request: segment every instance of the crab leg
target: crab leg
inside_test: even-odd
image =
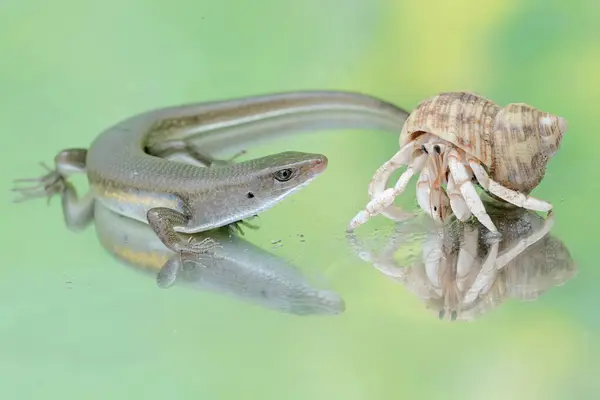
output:
[[[452,210],[457,218],[458,219],[463,222],[467,221],[472,215],[461,193],[457,188],[452,174],[449,174],[448,178],[447,189],[447,194],[449,198]]]
[[[505,187],[499,183],[491,179],[481,164],[476,160],[469,157],[468,159],[469,165],[478,181],[484,189],[508,202],[520,207],[536,211],[548,211],[552,209],[552,205],[549,203],[531,196],[527,196],[523,194]]]
[[[400,195],[405,189],[413,174],[419,172],[423,167],[427,159],[427,155],[421,153],[399,178],[394,188],[389,188],[380,193],[375,195],[367,204],[364,209],[357,214],[351,221],[348,226],[347,231],[351,231],[368,221],[368,219],[378,214],[393,203],[396,197]]]
[[[430,283],[432,290],[439,296],[441,296],[443,291],[441,278],[440,275],[442,264],[444,258],[442,237],[437,234],[437,232],[430,232],[422,246],[422,258],[427,279]]]
[[[397,265],[394,255],[407,239],[406,233],[396,231],[391,236],[382,251],[377,254],[367,248],[353,235],[347,236],[348,243],[360,259],[370,264],[380,272],[389,277],[402,282],[407,283],[409,280],[408,275],[414,270],[401,265]]]
[[[428,138],[428,135],[422,135],[422,136],[406,145],[376,171],[368,187],[368,194],[371,199],[386,190],[389,181],[392,174],[403,165],[409,165],[414,151]],[[381,210],[380,214],[392,220],[397,221],[404,220],[412,216],[412,214],[393,204]]]
[[[533,245],[546,236],[550,231],[554,223],[554,219],[551,213],[546,219],[542,227],[532,233],[528,236],[520,239],[514,246],[502,252],[496,259],[496,269],[500,270],[531,246]]]
[[[456,149],[452,149],[448,155],[449,168],[457,186],[463,196],[468,208],[485,227],[492,232],[497,233],[498,231],[486,211],[482,202],[471,181],[471,177],[464,164],[460,155]]]
[[[480,271],[475,280],[465,295],[463,300],[465,305],[474,301],[480,295],[487,293],[495,281],[498,272],[496,265],[499,247],[499,241],[494,241],[491,245],[488,253],[484,261],[481,266]]]
[[[408,165],[413,151],[414,151],[414,143],[410,143],[405,146],[388,161],[381,166],[376,172],[368,187],[368,194],[371,199],[375,196],[385,191],[391,175],[403,165]],[[401,208],[394,205],[391,205],[381,210],[381,214],[392,220],[398,221],[406,219],[412,215]]]
[[[384,191],[386,187],[386,183],[391,175],[403,165],[408,165],[412,154],[415,148],[415,144],[411,142],[403,147],[393,156],[386,162],[377,169],[368,187],[368,193],[370,197],[375,195]]]
[[[470,224],[464,224],[463,239],[459,250],[457,262],[456,279],[457,286],[460,291],[464,291],[466,285],[465,280],[469,274],[477,255],[478,241],[478,228],[473,226]]]

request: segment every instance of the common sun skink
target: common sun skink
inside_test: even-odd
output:
[[[223,248],[215,249],[215,255],[209,259],[203,255],[191,255],[184,260],[176,253],[166,248],[147,224],[116,214],[97,202],[95,202],[94,222],[96,234],[104,249],[122,264],[155,276],[158,287],[167,288],[174,284],[202,291],[211,291],[274,310],[297,315],[337,315],[344,312],[345,306],[343,298],[333,291],[317,287],[299,268],[280,257],[252,244],[236,235],[230,235],[225,227],[195,234],[199,241],[209,237],[220,243]]]
[[[210,152],[241,137],[255,141],[264,136],[298,130],[332,128],[380,128],[400,131],[408,113],[394,105],[364,94],[338,91],[306,91],[255,96],[237,99],[184,105],[154,110],[125,119],[101,133],[87,149],[75,148],[61,151],[55,157],[55,167],[41,178],[16,180],[36,183],[33,187],[15,187],[15,191],[22,193],[23,199],[61,194],[63,212],[67,226],[73,229],[81,229],[89,224],[93,216],[93,202],[98,201],[114,212],[149,224],[163,243],[173,251],[198,253],[211,252],[218,244],[209,238],[199,242],[192,238],[186,242],[178,233],[195,233],[233,224],[261,213],[309,183],[326,169],[328,160],[324,155],[295,152],[285,152],[237,163],[212,163]],[[74,173],[86,173],[90,189],[81,200],[67,178]],[[206,151],[191,151],[187,144],[197,140],[206,144]],[[172,153],[184,154],[191,162],[170,161]],[[212,166],[204,167],[192,164],[194,160]]]

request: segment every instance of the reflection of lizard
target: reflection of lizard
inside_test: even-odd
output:
[[[343,299],[334,292],[314,287],[299,269],[284,259],[255,246],[236,235],[229,235],[228,229],[217,229],[192,235],[202,240],[206,238],[213,238],[222,244],[211,257],[191,254],[182,259],[178,254],[165,247],[148,225],[117,214],[97,203],[95,207],[94,223],[97,237],[107,252],[124,264],[156,274],[159,287],[165,288],[175,284],[224,294],[271,309],[298,315],[335,315],[344,312],[345,306]],[[197,267],[205,264],[212,268]]]
[[[445,225],[441,231],[437,227],[428,232],[422,247],[422,259],[409,267],[399,266],[393,255],[408,238],[418,233],[408,223],[404,225],[389,238],[389,244],[381,254],[375,255],[361,248],[355,235],[348,236],[352,246],[358,251],[362,259],[369,262],[381,272],[402,283],[426,303],[428,308],[436,310],[441,318],[468,320],[478,317],[511,297],[522,299],[535,299],[549,288],[565,283],[576,273],[576,266],[563,243],[548,234],[553,224],[553,218],[543,219],[533,211],[521,209],[499,209],[491,202],[485,205],[490,211],[490,216],[502,235],[502,242],[492,237],[487,237],[481,223],[474,221],[463,223],[456,219]]]
[[[150,224],[163,243],[172,250],[199,253],[215,250],[212,238],[202,242],[184,242],[176,232],[193,233],[224,226],[249,218],[269,208],[311,181],[326,169],[327,159],[324,155],[293,152],[285,152],[238,163],[215,163],[208,168],[202,168],[194,163],[211,164],[216,142],[225,145],[245,137],[256,141],[271,132],[343,127],[364,127],[400,130],[408,114],[403,110],[375,98],[357,93],[315,91],[285,93],[187,105],[156,110],[134,116],[119,123],[100,134],[88,149],[71,149],[60,152],[55,158],[56,168],[41,178],[28,180],[38,182],[38,186],[31,188],[16,188],[27,198],[62,194],[65,219],[70,227],[79,228],[88,224],[91,218],[92,203],[96,200],[115,212]],[[86,173],[91,190],[81,201],[66,179],[72,173]],[[188,144],[197,139],[204,143],[201,151]],[[169,160],[170,155],[182,157],[189,162],[182,163]]]

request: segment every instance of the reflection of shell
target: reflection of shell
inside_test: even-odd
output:
[[[533,190],[543,179],[548,161],[557,150],[566,129],[566,121],[562,118],[521,103],[513,103],[502,107],[476,94],[465,92],[450,92],[437,95],[422,102],[412,111],[403,127],[400,137],[400,148],[425,133],[433,134],[461,149],[478,159],[487,168],[491,178],[508,188],[527,194]]]
[[[519,258],[515,259],[504,273],[504,279],[509,290],[510,297],[517,298],[523,300],[535,300],[550,288],[563,284],[574,275],[576,271],[576,267],[564,243],[549,235],[537,243]],[[538,250],[534,246],[539,246]]]
[[[500,270],[489,290],[469,304],[459,302],[451,304],[438,299],[437,304],[429,304],[429,309],[437,307],[436,311],[458,309],[457,320],[470,320],[475,319],[501,304],[510,297],[522,300],[534,300],[549,289],[563,284],[571,278],[576,273],[576,266],[566,246],[558,239],[548,234],[540,240],[529,247]],[[490,213],[491,218],[503,235],[503,239],[499,247],[499,254],[515,245],[523,238],[528,236],[542,226],[544,220],[534,212],[518,209],[511,213]],[[472,284],[472,277],[476,275],[490,249],[490,243],[484,236],[486,231],[479,231],[479,240],[477,257],[473,266],[473,273],[467,287]],[[452,251],[457,253],[462,242],[464,229],[446,229],[443,235],[452,237],[454,245]],[[456,262],[456,256],[451,258],[445,253],[441,263]],[[445,290],[450,291],[456,290],[456,282],[448,282]],[[456,270],[456,264],[444,267]],[[464,223],[463,228],[468,225]]]
[[[491,202],[486,202],[490,217],[502,235],[502,241],[496,244],[498,251],[495,266],[486,272],[483,266],[493,247],[493,241],[498,239],[475,220],[466,223],[456,220],[443,226],[441,231],[438,226],[426,225],[425,229],[416,219],[401,225],[390,235],[379,234],[375,237],[378,242],[384,240],[384,245],[372,243],[368,247],[383,247],[376,254],[366,249],[366,245],[353,234],[348,237],[351,246],[363,260],[368,262],[383,274],[401,284],[421,300],[427,308],[443,319],[468,321],[476,319],[511,298],[522,300],[534,300],[552,287],[564,284],[576,274],[577,268],[566,246],[560,240],[548,234],[549,222],[533,211],[520,208],[508,210]],[[473,256],[473,263],[458,263],[460,250]],[[522,243],[525,238],[529,241],[528,246],[519,253],[512,252],[516,245]],[[415,247],[420,247],[421,251],[414,252]],[[545,233],[540,239],[531,243]]]

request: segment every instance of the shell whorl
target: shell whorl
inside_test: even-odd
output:
[[[564,118],[542,111],[523,103],[511,103],[501,109],[495,119],[493,139],[493,160],[490,166],[490,176],[504,186],[528,195],[543,179],[549,160],[558,149],[567,126]]]
[[[476,158],[486,167],[491,178],[508,188],[527,194],[531,192],[543,179],[549,160],[559,148],[563,135],[567,128],[567,124],[564,118],[542,111],[523,103],[512,103],[502,107],[479,95],[469,92],[444,92],[420,102],[410,114],[405,123],[400,134],[400,148],[424,133],[432,134],[450,143]]]
[[[491,166],[493,158],[493,144],[490,135],[493,129],[496,114],[500,111],[500,107],[486,98],[470,92],[445,92],[423,101],[412,111],[404,125],[400,137],[400,143],[401,147],[415,138],[420,133],[429,133],[453,144],[481,161],[485,166]]]

